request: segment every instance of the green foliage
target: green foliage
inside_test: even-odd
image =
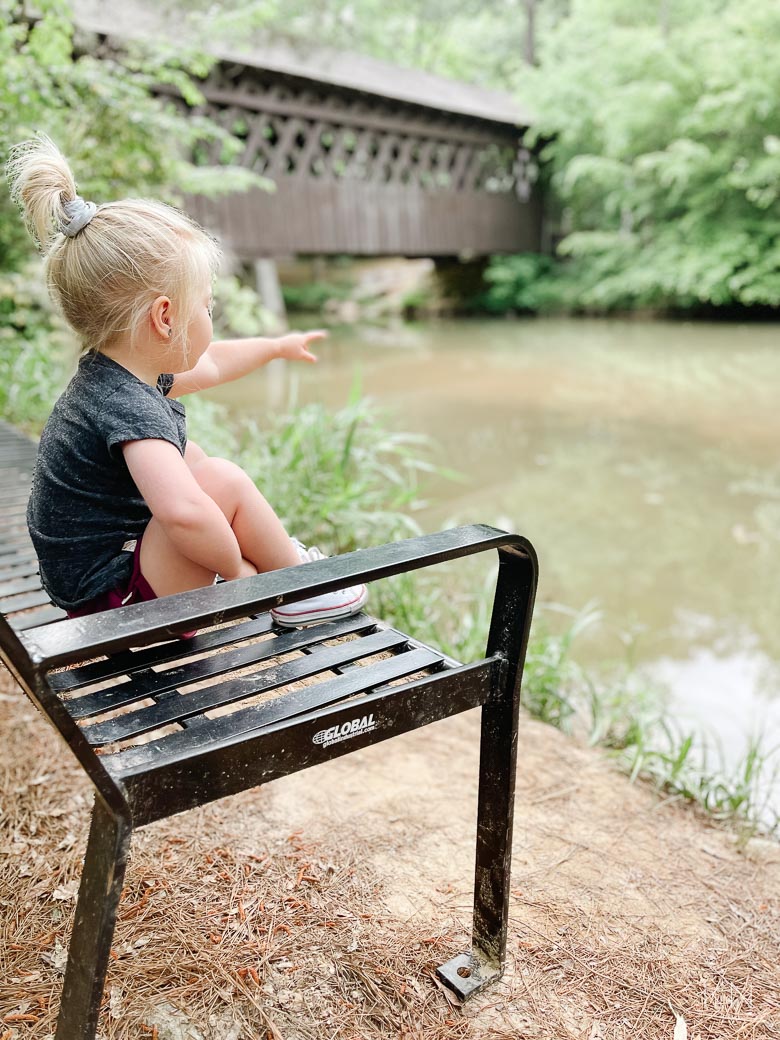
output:
[[[488,286],[487,290],[473,299],[471,305],[473,309],[495,313],[517,312],[522,313],[534,313],[558,310],[563,305],[563,297],[555,263],[551,257],[535,254],[526,253],[513,256],[493,257],[485,271],[484,279]]]
[[[15,0],[0,0],[0,152],[5,158],[14,144],[44,130],[62,147],[74,170],[81,194],[100,202],[128,195],[153,196],[180,206],[183,191],[212,194],[267,182],[248,171],[231,167],[194,166],[189,157],[198,141],[219,142],[223,161],[229,163],[243,145],[226,131],[202,116],[186,114],[171,100],[154,93],[155,84],[168,83],[179,88],[191,104],[202,100],[195,78],[205,75],[214,59],[159,39],[128,44],[125,54],[95,58],[89,51],[94,41],[75,32],[70,6],[65,0],[38,0],[34,19],[28,13],[28,4]],[[18,268],[33,248],[17,212],[5,191],[0,192],[0,260],[4,269]]]
[[[624,748],[618,751],[620,761],[632,780],[640,778],[651,783],[659,790],[703,807],[712,818],[733,825],[743,841],[758,832],[774,834],[780,830],[780,815],[772,805],[772,796],[777,787],[780,766],[777,748],[768,750],[758,738],[748,738],[743,756],[735,766],[726,766],[722,750],[714,764],[711,744],[700,734],[682,731],[669,716],[655,716],[652,726],[636,725]]]
[[[214,340],[246,336],[255,336],[266,332],[270,334],[274,332],[278,324],[277,319],[262,303],[257,293],[234,276],[217,277],[213,290],[214,304],[213,320]]]
[[[522,70],[515,83],[537,119],[528,137],[552,166],[552,185],[562,201],[564,232],[560,255],[570,258],[568,302],[589,309],[742,305],[780,305],[780,116],[776,100],[780,91],[780,69],[775,52],[780,32],[780,9],[774,0],[705,0],[698,4],[652,4],[640,9],[630,0],[581,0],[542,40],[539,68]]]
[[[478,0],[396,0],[390,6],[382,0],[355,0],[349,4],[339,0],[321,0],[316,5],[307,0],[252,0],[220,11],[208,0],[194,0],[187,8],[198,10],[204,34],[243,45],[265,31],[305,46],[315,42],[341,50],[366,54],[398,65],[427,70],[445,76],[501,88],[520,63],[526,20],[526,0],[493,0],[489,6]],[[540,11],[542,23],[556,15],[562,0],[547,0]]]
[[[230,423],[223,409],[210,402],[190,398],[187,403],[191,434],[208,452],[234,458],[249,473],[291,533],[329,553],[350,551],[360,546],[417,534],[419,529],[410,513],[421,506],[419,476],[434,469],[428,460],[430,444],[424,436],[392,432],[386,415],[369,399],[354,399],[345,407],[332,413],[319,404],[309,404],[272,419],[265,427],[251,419]]]
[[[625,664],[614,668],[585,669],[573,658],[574,645],[580,634],[599,620],[600,612],[591,605],[576,613],[562,633],[551,633],[546,614],[537,610],[526,658],[520,702],[532,717],[587,739],[589,744],[607,749],[631,780],[643,779],[659,791],[703,807],[710,816],[733,827],[742,841],[757,833],[780,833],[780,816],[772,804],[780,776],[780,748],[769,749],[758,740],[750,740],[741,759],[735,765],[726,765],[722,754],[716,763],[705,735],[681,730],[669,714],[660,692],[644,683]],[[458,565],[398,576],[371,587],[371,610],[463,662],[478,659],[485,651],[496,574],[494,570],[477,582],[462,560]]]
[[[426,439],[389,432],[387,418],[368,400],[357,400],[334,414],[315,404],[276,419],[266,431],[254,422],[233,423],[222,406],[194,397],[187,400],[190,432],[209,452],[234,459],[246,469],[286,523],[290,531],[332,553],[415,534],[420,530],[410,514],[419,503],[419,475],[431,470]],[[754,740],[736,769],[711,768],[703,741],[676,729],[655,694],[626,675],[587,672],[573,660],[572,651],[576,637],[600,617],[592,606],[576,615],[562,634],[551,634],[538,615],[527,654],[521,702],[532,716],[570,732],[587,732],[590,742],[611,749],[631,778],[643,777],[661,790],[702,805],[717,818],[736,826],[744,839],[757,831],[777,831],[780,822],[768,807],[767,797],[780,772],[777,751],[766,751]],[[485,653],[496,568],[478,570],[476,560],[398,576],[371,587],[371,609],[383,618],[462,661],[476,660]],[[38,326],[39,307],[26,314],[23,281],[14,277],[0,281],[0,314],[13,299],[20,336],[0,338],[0,415],[34,432],[39,431],[69,373],[74,354],[64,334],[58,343],[51,339],[51,328]]]
[[[311,282],[302,284],[282,286],[282,292],[286,307],[291,313],[296,311],[313,313],[323,310],[328,301],[346,299],[350,296],[351,289],[350,285],[319,282]]]
[[[69,330],[50,312],[39,263],[35,262],[18,271],[0,276],[0,417],[30,432],[40,431],[56,398],[65,386],[77,352]]]
[[[34,17],[28,14],[28,5],[14,0],[0,0],[0,151],[5,159],[13,145],[43,130],[61,146],[72,165],[81,193],[100,202],[129,195],[152,196],[181,205],[183,192],[215,193],[266,182],[247,171],[229,167],[194,166],[188,159],[197,142],[218,142],[228,163],[242,144],[221,128],[200,116],[186,115],[173,102],[155,94],[154,87],[162,82],[176,86],[192,105],[202,99],[194,78],[205,75],[214,59],[159,40],[130,43],[123,54],[96,58],[88,50],[95,42],[76,32],[67,0],[38,0]],[[0,263],[4,272],[0,285],[0,407],[5,418],[31,429],[41,425],[74,364],[78,348],[52,309],[42,283],[40,261],[29,262],[35,248],[6,189],[0,192]],[[235,334],[265,328],[268,318],[260,313],[253,293],[250,301],[228,278],[217,289]]]

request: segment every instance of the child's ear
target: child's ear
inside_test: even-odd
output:
[[[150,321],[155,332],[164,340],[168,340],[172,332],[171,317],[172,310],[170,298],[163,296],[159,296],[153,302],[150,309]]]

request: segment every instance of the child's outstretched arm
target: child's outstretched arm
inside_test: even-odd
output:
[[[190,371],[176,374],[169,396],[175,397],[205,389],[237,379],[278,358],[294,361],[316,362],[317,358],[309,349],[310,344],[327,337],[328,333],[322,329],[308,332],[293,332],[277,338],[256,337],[212,342],[198,362]]]

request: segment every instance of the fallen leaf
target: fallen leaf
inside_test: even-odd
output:
[[[78,894],[79,884],[78,880],[72,880],[66,884],[57,887],[52,893],[52,898],[55,900],[69,902],[75,902]]]
[[[117,1018],[121,1017],[123,998],[123,992],[120,986],[116,985],[111,985],[109,993],[109,1013],[112,1017]]]
[[[63,974],[67,963],[68,955],[68,950],[58,938],[52,951],[41,954],[41,959],[55,969],[58,973]]]
[[[431,977],[438,988],[450,1004],[456,1007],[462,1006],[462,1002],[456,993],[447,986],[435,975],[431,974]]]

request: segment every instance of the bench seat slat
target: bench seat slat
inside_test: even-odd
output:
[[[188,656],[193,656],[230,644],[244,641],[269,632],[272,628],[272,622],[269,614],[265,613],[246,621],[199,633],[194,637],[185,641],[174,639],[138,650],[122,651],[78,667],[51,673],[47,677],[53,689],[59,693],[68,692],[104,680],[122,675],[132,676],[136,672]]]
[[[317,653],[285,662],[277,662],[244,676],[234,676],[203,689],[182,694],[177,686],[160,694],[155,705],[133,711],[102,723],[98,722],[82,729],[86,736],[104,743],[126,738],[105,734],[118,732],[120,726],[132,727],[137,716],[143,723],[144,731],[179,720],[187,719],[200,712],[211,710],[284,685],[334,670],[368,656],[387,651],[396,651],[406,643],[403,634],[388,629],[332,647],[321,647]],[[258,664],[268,660],[267,656],[258,658]]]
[[[4,554],[0,548],[0,581],[7,581],[20,579],[24,577],[39,577],[39,567],[37,559],[32,553]]]
[[[2,538],[3,544],[9,547],[19,547],[28,546],[32,547],[32,543],[30,539],[26,521],[22,516],[17,519],[4,518],[0,517],[0,538]]]
[[[127,749],[102,757],[103,764],[117,777],[130,773],[142,772],[146,769],[193,755],[246,734],[361,694],[380,686],[438,664],[440,660],[434,651],[413,650],[367,666],[351,669],[344,674],[310,687],[305,687],[257,705],[238,710],[232,714],[204,721],[201,725],[161,737],[152,744]]]
[[[55,607],[33,611],[28,614],[22,614],[8,619],[11,628],[19,634],[23,633],[28,629],[36,628],[40,629],[53,623],[68,618],[65,611]]]
[[[47,677],[53,689],[59,693],[68,692],[104,680],[122,675],[130,676],[137,671],[184,657],[202,653],[229,644],[242,641],[270,632],[272,625],[270,615],[266,613],[247,621],[201,633],[185,642],[177,639],[142,649],[123,651],[79,667],[52,673]]]
[[[4,556],[11,555],[19,555],[24,552],[34,552],[31,540],[25,527],[19,526],[18,530],[3,532],[2,537],[2,553]]]
[[[32,549],[32,544],[30,540],[25,521],[20,521],[14,525],[9,525],[3,524],[0,520],[0,541],[2,541],[3,548],[9,550],[23,551],[28,548]]]
[[[0,515],[0,537],[4,543],[17,544],[22,540],[31,544],[26,519],[22,514],[16,517],[8,515]]]
[[[23,595],[19,594],[16,595],[12,594],[4,598],[0,599],[0,613],[7,616],[16,612],[50,604],[51,602],[47,593],[43,591],[38,582],[36,590]]]
[[[13,567],[4,568],[0,566],[0,596],[14,595],[23,592],[42,588],[36,565],[29,563]]]
[[[0,524],[3,528],[18,527],[26,526],[26,519],[28,495],[26,491],[17,498],[5,497],[0,504]]]
[[[28,533],[25,542],[20,545],[18,540],[14,541],[8,541],[3,537],[0,541],[0,564],[5,565],[6,558],[13,557],[27,561],[34,561],[37,568],[38,562],[36,554]]]
[[[84,719],[137,701],[159,696],[173,689],[178,689],[278,656],[297,650],[319,640],[335,638],[368,628],[374,628],[376,623],[364,615],[359,618],[349,618],[340,623],[334,622],[327,626],[320,626],[313,634],[298,630],[240,648],[232,649],[195,661],[185,661],[182,665],[159,672],[146,668],[138,676],[125,682],[66,702],[67,709],[73,718]]]
[[[93,746],[120,741],[203,713],[313,676],[342,664],[398,647],[405,643],[405,635],[389,630],[366,638],[353,640],[295,660],[270,665],[255,673],[183,695],[175,691],[158,703],[111,720],[86,727],[83,732]],[[316,685],[300,691],[310,698],[315,696]],[[433,664],[440,659],[430,651],[425,653],[426,660]],[[280,697],[279,702],[286,701],[288,697]],[[365,667],[355,671],[365,672]]]

